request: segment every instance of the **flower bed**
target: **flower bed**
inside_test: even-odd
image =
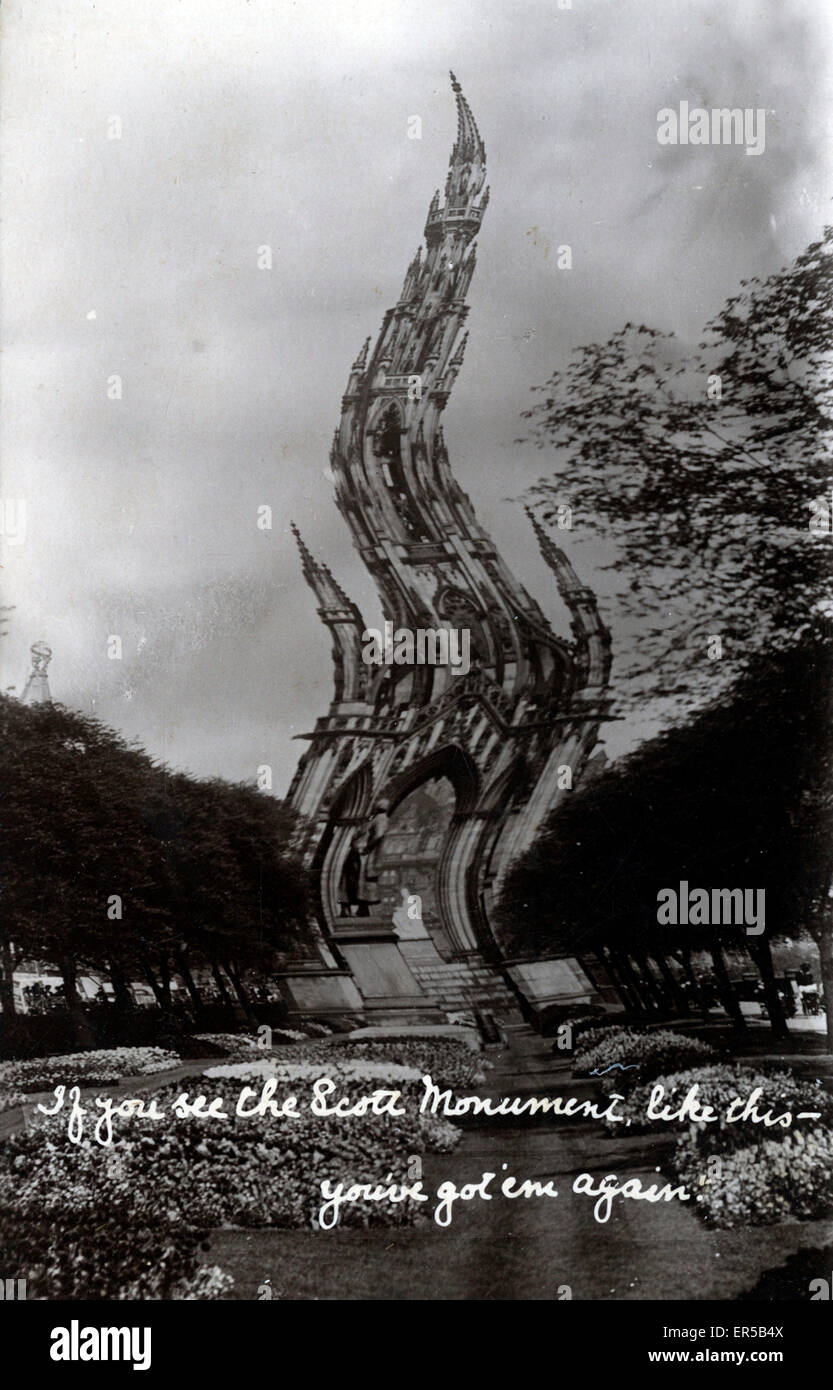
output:
[[[833,1215],[833,1133],[828,1129],[815,1129],[808,1132],[790,1132],[783,1140],[769,1139],[732,1151],[720,1160],[720,1172],[711,1178],[706,1171],[696,1137],[690,1136],[679,1142],[674,1159],[676,1173],[692,1195],[696,1193],[696,1208],[702,1219],[713,1226],[765,1225],[783,1221],[826,1219]]]
[[[589,1027],[574,1037],[573,1057],[576,1063],[583,1062],[583,1058],[602,1043],[607,1042],[612,1043],[620,1037],[634,1033],[636,1030],[629,1029],[620,1024]]]
[[[316,1062],[321,1072],[336,1058],[340,1061],[361,1061],[391,1063],[412,1068],[422,1075],[429,1073],[434,1081],[455,1089],[472,1088],[483,1083],[490,1063],[465,1040],[438,1036],[419,1037],[410,1035],[399,1038],[391,1037],[383,1039],[339,1039],[337,1043],[320,1043],[310,1042],[288,1049],[273,1048],[271,1055],[280,1060]]]
[[[193,1035],[192,1041],[205,1046],[205,1053],[208,1057],[218,1050],[230,1057],[243,1059],[250,1056],[259,1057],[270,1054],[275,1046],[303,1043],[310,1040],[310,1034],[304,1031],[282,1027],[274,1027],[269,1030],[270,1042],[268,1046],[258,1037],[249,1034],[215,1033],[203,1033]]]
[[[265,1049],[259,1047],[257,1039],[247,1034],[213,1033],[193,1034],[193,1042],[206,1045],[206,1055],[212,1055],[218,1050],[227,1056],[244,1058],[250,1056],[255,1058],[264,1054]]]
[[[320,1063],[309,1061],[283,1061],[269,1058],[259,1060],[213,1065],[202,1073],[207,1078],[236,1079],[242,1081],[262,1081],[272,1076],[285,1081],[312,1081],[325,1074],[329,1077],[358,1082],[381,1082],[414,1084],[420,1082],[421,1074],[416,1069],[385,1061],[376,1062],[363,1060],[346,1061],[332,1058],[324,1069]]]
[[[759,1112],[771,1110],[778,1115],[788,1110],[794,1115],[801,1111],[821,1111],[822,1123],[833,1123],[833,1097],[820,1085],[800,1080],[791,1071],[783,1069],[766,1073],[738,1064],[718,1064],[658,1077],[635,1088],[619,1111],[631,1121],[631,1133],[658,1132],[676,1134],[691,1129],[701,1157],[745,1147],[756,1134],[764,1133],[769,1137],[781,1138],[785,1132],[743,1122],[726,1123],[724,1116],[733,1099],[749,1097],[759,1087],[763,1092],[756,1106]],[[653,1090],[658,1083],[664,1087],[663,1105],[682,1101],[694,1084],[698,1086],[696,1098],[701,1104],[711,1106],[721,1119],[692,1126],[690,1121],[649,1121],[646,1110]],[[610,1133],[619,1130],[619,1124],[606,1119],[605,1126]]]
[[[25,1105],[30,1098],[24,1093],[17,1090],[13,1090],[0,1089],[0,1114],[7,1110]]]
[[[833,1097],[822,1085],[802,1080],[786,1069],[764,1072],[736,1063],[692,1068],[640,1082],[617,1109],[630,1123],[630,1133],[649,1133],[677,1140],[667,1162],[675,1183],[685,1184],[699,1218],[713,1226],[764,1225],[786,1220],[822,1219],[833,1215]],[[696,1101],[712,1108],[719,1118],[713,1121],[647,1119],[647,1107],[657,1083],[665,1089],[660,1105],[677,1107],[696,1083]],[[775,1120],[789,1112],[792,1117],[789,1126],[739,1120],[728,1122],[726,1113],[734,1100],[748,1100],[758,1088],[762,1094],[754,1100],[757,1113]],[[604,1121],[608,1133],[621,1135],[621,1122]],[[817,1113],[820,1118],[796,1123],[799,1112]]]
[[[446,1024],[404,1025],[395,1033],[389,1029],[378,1026],[365,1027],[353,1031],[348,1038],[338,1040],[351,1044],[369,1042],[398,1043],[415,1041],[424,1042],[448,1041],[455,1045],[465,1045],[471,1050],[478,1053],[482,1051],[482,1043],[477,1029],[446,1022]]]
[[[10,1137],[0,1149],[0,1218],[3,1228],[4,1254],[14,1268],[26,1270],[29,1299],[150,1299],[199,1297],[207,1276],[199,1274],[196,1250],[208,1227],[184,1209],[171,1209],[167,1182],[158,1187],[148,1152],[123,1166],[113,1162],[114,1153],[89,1142],[72,1146],[57,1119],[36,1130]],[[129,1182],[119,1175],[129,1173]]]
[[[309,1020],[305,1019],[301,1021],[304,1032],[309,1036],[328,1037],[332,1035],[334,1031],[330,1026],[317,1020]]]
[[[483,1084],[489,1063],[467,1040],[432,1035],[426,1036],[413,1035],[379,1038],[340,1038],[330,1041],[309,1039],[286,1045],[274,1042],[271,1048],[265,1050],[244,1035],[218,1035],[201,1035],[204,1041],[211,1041],[228,1048],[228,1055],[235,1060],[257,1062],[266,1059],[276,1061],[316,1063],[320,1075],[336,1059],[341,1062],[349,1060],[390,1063],[415,1069],[421,1075],[429,1072],[435,1081],[459,1089]]]
[[[711,1045],[695,1038],[663,1029],[644,1034],[629,1029],[607,1030],[589,1048],[581,1050],[575,1058],[574,1075],[588,1075],[598,1068],[613,1067],[617,1069],[598,1079],[605,1090],[614,1089],[623,1093],[631,1092],[644,1081],[694,1065],[698,1062],[717,1057],[717,1052]]]
[[[105,1149],[88,1136],[78,1145],[68,1142],[66,1118],[59,1113],[28,1133],[12,1135],[0,1148],[0,1220],[4,1228],[4,1257],[16,1268],[26,1268],[30,1298],[191,1298],[221,1296],[227,1283],[221,1271],[200,1272],[195,1251],[213,1226],[309,1227],[322,1204],[320,1182],[370,1183],[411,1181],[414,1161],[427,1151],[449,1152],[459,1140],[461,1132],[441,1117],[418,1114],[422,1070],[384,1059],[342,1058],[333,1046],[325,1047],[326,1065],[317,1057],[285,1061],[266,1056],[209,1068],[210,1084],[167,1083],[155,1095],[164,1120],[114,1118],[115,1142]],[[376,1089],[396,1089],[405,1096],[405,1115],[320,1116],[309,1111],[313,1080],[325,1074],[337,1082],[337,1097],[354,1101]],[[277,1077],[276,1103],[297,1094],[299,1118],[267,1116],[239,1117],[234,1113],[241,1088],[249,1081],[256,1097],[264,1079]],[[425,1218],[420,1204],[348,1203],[340,1217],[344,1225],[404,1225]],[[228,1119],[178,1119],[168,1108],[184,1090],[222,1097]]]
[[[84,1086],[115,1084],[125,1076],[154,1074],[177,1067],[181,1060],[176,1054],[161,1048],[149,1047],[121,1047],[19,1061],[0,1063],[0,1088],[32,1092],[51,1090],[58,1084],[78,1084]]]
[[[570,1025],[578,1049],[579,1039],[584,1047],[588,1035],[592,1033],[598,1041],[612,1029],[621,1030],[630,1026],[630,1018],[620,1014],[612,1014],[606,1015],[597,1011],[592,1013],[578,1013],[575,1017],[566,1016],[562,1021]]]

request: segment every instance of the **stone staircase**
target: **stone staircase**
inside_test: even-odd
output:
[[[470,1009],[475,1006],[503,1015],[518,1013],[517,997],[505,981],[499,970],[479,960],[462,960],[447,962],[441,960],[427,961],[411,959],[409,964],[421,987],[430,999],[439,1003],[443,1009],[450,1011]]]

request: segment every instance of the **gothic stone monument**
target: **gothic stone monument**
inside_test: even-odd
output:
[[[352,367],[330,456],[337,503],[379,592],[385,616],[395,629],[466,629],[471,636],[468,673],[430,664],[368,665],[363,658],[363,618],[326,566],[315,559],[296,531],[304,572],[332,638],[334,693],[329,712],[317,720],[289,791],[290,801],[306,823],[305,853],[318,891],[309,960],[286,971],[286,988],[297,1010],[355,1010],[374,1017],[432,1016],[471,1004],[507,1005],[522,995],[530,1003],[598,997],[595,982],[578,961],[507,962],[489,920],[509,865],[532,841],[565,790],[564,766],[576,783],[597,739],[609,672],[610,642],[593,598],[539,519],[530,513],[532,529],[572,617],[572,641],[555,634],[538,604],[514,578],[451,472],[440,421],[464,358],[468,292],[476,264],[475,239],[486,211],[485,147],[462,89],[452,75],[458,122],[443,199],[434,194],[425,226],[425,242],[408,267],[399,300],[386,315],[372,352],[369,338]]]

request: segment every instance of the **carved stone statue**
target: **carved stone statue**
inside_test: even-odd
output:
[[[362,835],[358,832],[353,835],[341,872],[338,888],[338,897],[340,908],[340,916],[345,917],[353,916],[353,908],[359,906],[359,894],[362,862],[361,855]]]
[[[389,825],[388,809],[389,803],[384,800],[377,803],[363,843],[360,847],[361,855],[361,867],[358,892],[358,917],[370,916],[370,907],[379,903],[378,881],[381,868],[381,854],[383,841]]]

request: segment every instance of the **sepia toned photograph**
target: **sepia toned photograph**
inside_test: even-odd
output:
[[[6,0],[0,14],[0,285],[0,577],[0,1293],[7,1317],[51,1304],[37,1337],[43,1365],[111,1361],[162,1372],[150,1335],[155,1306],[191,1301],[251,1327],[249,1302],[552,1302],[568,1327],[577,1303],[645,1305],[633,1362],[791,1363],[785,1304],[821,1339],[824,1314],[794,1309],[833,1297],[833,218],[833,15],[823,0],[309,0]]]

